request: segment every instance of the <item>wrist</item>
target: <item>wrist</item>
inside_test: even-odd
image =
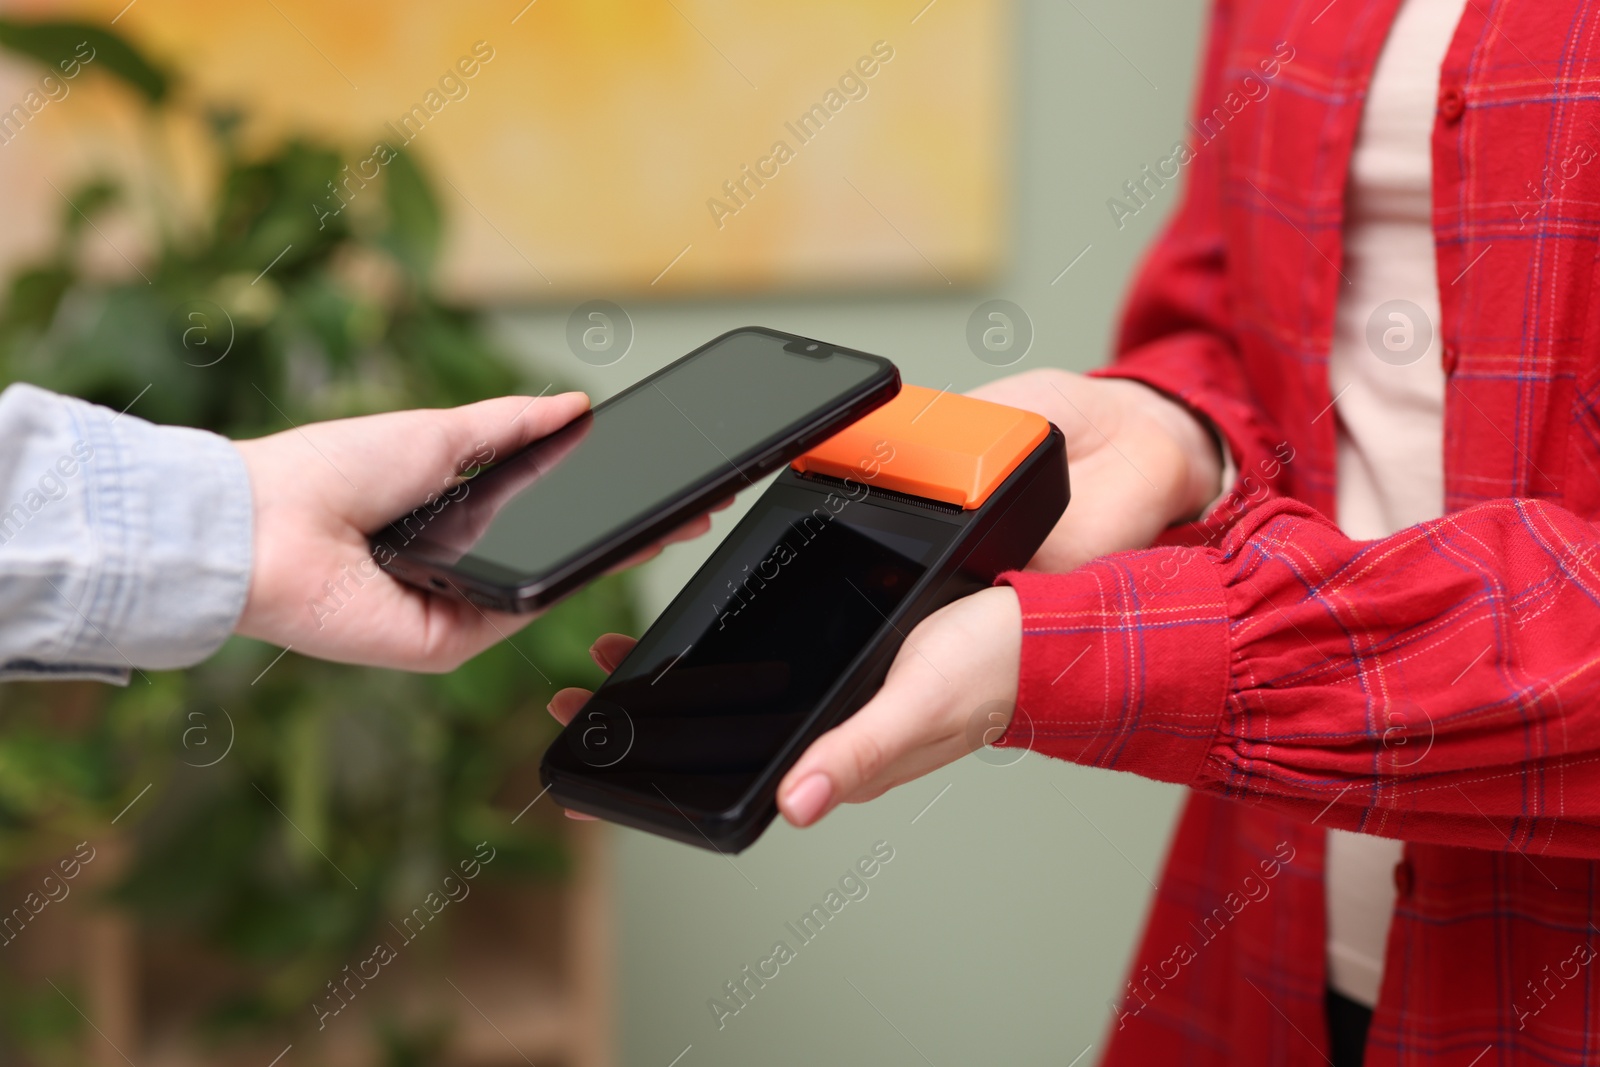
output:
[[[1008,584],[996,584],[973,595],[974,602],[982,605],[982,621],[973,636],[975,640],[991,642],[988,649],[994,669],[989,685],[998,698],[1009,704],[1015,703],[1019,683],[1022,646],[1022,610],[1017,591]]]
[[[1219,436],[1206,421],[1191,408],[1166,394],[1142,383],[1129,381],[1144,395],[1141,402],[1150,417],[1158,423],[1172,442],[1181,458],[1181,476],[1175,480],[1166,518],[1169,525],[1198,520],[1227,487],[1221,483],[1224,465]]]
[[[234,627],[235,634],[276,644],[287,644],[285,634],[291,614],[282,603],[284,536],[269,536],[268,531],[279,523],[282,497],[274,491],[278,473],[268,438],[231,442],[242,459],[249,480],[252,505],[252,565],[244,604]],[[304,558],[297,567],[290,567],[287,573],[302,571],[311,562]]]

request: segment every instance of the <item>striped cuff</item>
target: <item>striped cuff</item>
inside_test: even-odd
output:
[[[1163,547],[1103,557],[1067,574],[1008,572],[998,580],[1016,590],[1022,609],[1023,635],[1017,711],[1002,742],[1073,762],[1131,772],[1154,779],[1183,784],[1195,782],[1219,731],[1231,677],[1228,615],[1216,549]]]

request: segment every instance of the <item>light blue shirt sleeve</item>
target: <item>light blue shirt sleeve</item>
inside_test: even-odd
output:
[[[207,658],[230,635],[246,602],[251,574],[253,514],[249,477],[241,455],[227,439],[196,429],[161,426],[21,383],[0,392],[0,680],[90,678],[125,685],[134,669],[181,669]]]

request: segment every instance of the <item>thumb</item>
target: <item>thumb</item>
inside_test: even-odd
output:
[[[839,803],[864,801],[964,756],[980,743],[971,730],[975,708],[982,710],[1002,698],[1008,706],[1015,704],[1021,636],[1021,615],[1016,593],[1007,587],[987,589],[944,606],[917,625],[905,640],[880,690],[852,717],[817,740],[779,784],[779,808],[795,826],[808,826]]]
[[[589,408],[587,396],[573,392],[549,397],[503,397],[447,409],[418,409],[306,426],[305,432],[343,478],[327,483],[348,494],[351,520],[360,528],[372,528],[454,486],[463,471],[506,459],[524,446],[564,426]]]
[[[483,441],[504,452],[512,451],[555,431],[589,409],[590,400],[583,392],[572,391],[547,397],[505,396],[438,411],[453,420],[451,430],[459,435],[458,446]]]
[[[869,799],[893,784],[890,774],[917,748],[929,742],[925,717],[917,712],[929,704],[926,688],[916,683],[913,671],[893,671],[882,689],[856,714],[815,741],[779,785],[778,808],[791,823],[802,828],[811,825],[842,802]]]

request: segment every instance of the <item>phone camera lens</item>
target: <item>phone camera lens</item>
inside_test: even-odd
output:
[[[808,352],[812,352],[817,351],[818,345],[814,344],[807,345],[805,350]]]

